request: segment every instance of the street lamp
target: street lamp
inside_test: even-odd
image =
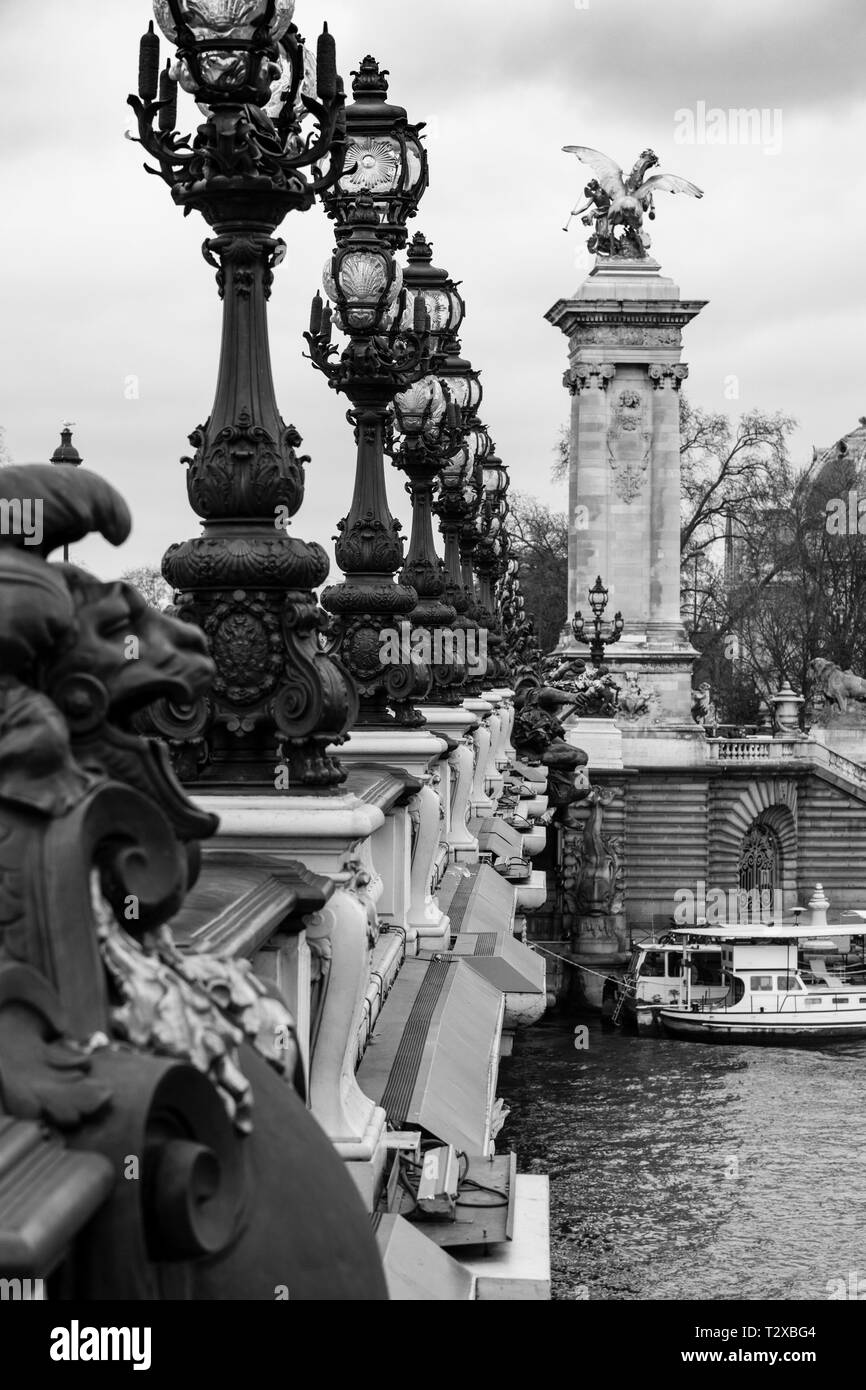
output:
[[[339,522],[335,553],[346,580],[323,591],[322,604],[333,616],[334,648],[356,681],[361,698],[359,723],[372,727],[424,722],[413,704],[429,690],[430,672],[425,664],[409,660],[396,663],[387,655],[387,644],[417,606],[419,594],[406,579],[395,583],[394,574],[403,564],[403,543],[399,524],[388,509],[383,453],[394,397],[404,393],[399,409],[408,433],[422,438],[439,406],[434,390],[420,381],[429,374],[430,325],[423,301],[413,302],[410,324],[404,324],[403,273],[393,254],[406,243],[406,220],[414,214],[427,183],[427,160],[420,138],[421,126],[410,125],[405,109],[389,102],[386,75],[368,55],[353,78],[353,102],[346,111],[346,172],[320,194],[326,211],[335,223],[336,248],[325,269],[324,286],[329,305],[315,296],[307,340],[313,365],[327,376],[332,388],[349,396],[357,448],[354,491],[348,515]],[[333,325],[345,334],[349,341],[341,351],[332,341]],[[420,415],[422,428],[416,432],[412,422]]]
[[[616,644],[620,640],[624,627],[624,622],[621,612],[616,613],[612,624],[605,630],[603,615],[609,599],[609,592],[599,576],[595,584],[588,592],[588,599],[593,615],[593,627],[591,637],[586,636],[584,618],[579,610],[572,619],[572,628],[575,639],[578,643],[589,646],[593,665],[598,668],[603,664],[606,647]]]
[[[83,463],[79,452],[72,442],[72,430],[71,423],[66,423],[61,430],[61,443],[55,450],[50,460],[50,464],[78,467]],[[69,556],[69,545],[64,543],[63,548],[63,562],[68,564]]]
[[[409,122],[406,109],[388,102],[388,71],[380,69],[374,57],[367,55],[353,74],[353,102],[346,110],[347,145],[345,171],[323,199],[327,214],[337,223],[337,232],[350,223],[353,210],[360,195],[370,195],[377,210],[379,225],[384,238],[395,250],[406,244],[406,221],[416,215],[419,202],[428,184],[428,158],[420,137],[425,123],[414,125]]]
[[[432,524],[437,492],[441,492],[440,475],[462,447],[467,422],[481,400],[480,378],[460,353],[459,332],[465,316],[465,305],[457,285],[446,271],[432,264],[432,246],[417,232],[409,246],[401,296],[400,323],[404,328],[421,319],[428,325],[432,375],[426,379],[439,407],[425,426],[405,411],[418,387],[395,399],[395,421],[398,431],[392,456],[394,464],[406,473],[412,504],[412,529],[407,560],[400,578],[419,592],[419,604],[410,616],[414,626],[425,629],[432,640],[438,631],[469,628],[450,588],[452,579],[459,586],[459,550],[456,559],[456,573],[451,575],[436,553]],[[429,697],[434,703],[459,704],[468,669],[455,643],[446,657],[433,667],[433,682]]]
[[[280,74],[277,42],[289,29],[296,0],[154,0],[154,12],[160,28],[177,49],[177,79],[184,90],[212,105],[246,103],[264,104],[270,94],[271,84]]]
[[[223,335],[215,398],[210,417],[190,437],[196,456],[186,459],[189,502],[204,522],[202,535],[168,549],[162,571],[177,592],[180,612],[205,630],[218,672],[210,696],[191,709],[162,704],[152,712],[153,730],[173,744],[182,776],[300,793],[335,790],[346,776],[326,748],[343,741],[357,714],[357,694],[347,673],[319,647],[324,619],[313,592],[328,576],[325,551],[288,533],[288,524],[303,502],[305,477],[300,435],[281,418],[274,392],[266,312],[274,276],[287,248],[273,233],[291,210],[305,210],[344,173],[345,111],[332,36],[325,30],[318,41],[315,77],[308,77],[311,58],[292,23],[293,0],[155,0],[155,19],[177,50],[175,60],[160,74],[160,45],[152,23],[141,44],[139,94],[129,99],[138,120],[138,138],[183,212],[199,211],[216,233],[204,243],[204,258],[214,267],[223,308]],[[193,139],[176,131],[178,84],[194,97],[205,117]]]

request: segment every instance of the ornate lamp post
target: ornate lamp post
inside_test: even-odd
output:
[[[180,615],[204,627],[218,671],[211,696],[192,709],[163,704],[155,710],[152,729],[177,745],[183,775],[297,792],[334,790],[345,776],[325,748],[342,741],[356,714],[358,700],[349,675],[319,647],[323,618],[312,591],[329,573],[324,549],[289,535],[285,527],[303,503],[305,458],[298,455],[301,438],[279,415],[272,376],[265,306],[286,245],[273,234],[290,210],[309,210],[317,194],[339,180],[345,163],[344,104],[332,37],[325,31],[318,41],[315,91],[309,90],[303,42],[290,22],[295,0],[154,0],[157,22],[177,50],[176,62],[160,75],[159,42],[152,25],[141,46],[139,97],[129,97],[138,119],[139,139],[183,212],[199,211],[217,234],[204,243],[204,258],[214,267],[224,308],[222,346],[214,406],[209,419],[190,436],[196,455],[186,461],[189,502],[204,522],[202,536],[169,548],[162,571],[178,592]],[[175,131],[178,84],[195,98],[206,119],[192,140]],[[300,123],[311,116],[315,132],[306,137]]]
[[[61,443],[55,450],[50,460],[51,464],[78,467],[82,465],[83,461],[78,450],[72,442],[72,429],[70,424],[65,424],[61,431]],[[68,563],[69,557],[69,546],[65,542],[62,549],[64,563]]]
[[[476,525],[478,539],[475,549],[474,566],[479,579],[478,620],[481,629],[486,632],[488,685],[508,673],[501,655],[505,643],[499,628],[494,590],[507,561],[507,535],[505,529],[505,521],[508,514],[507,494],[509,483],[507,471],[497,455],[491,452],[484,460],[481,469],[483,493]]]
[[[427,183],[427,162],[418,127],[409,124],[405,110],[388,102],[387,76],[369,56],[354,75],[354,103],[346,110],[347,172],[321,194],[329,216],[336,222],[336,250],[325,271],[324,285],[333,310],[316,295],[308,339],[312,363],[326,374],[333,388],[350,396],[357,447],[355,486],[349,513],[338,525],[337,560],[346,581],[326,589],[322,605],[335,617],[334,637],[341,658],[357,682],[361,697],[359,724],[371,727],[423,723],[412,702],[427,693],[431,678],[427,666],[404,657],[396,664],[387,652],[418,603],[417,590],[393,577],[404,561],[400,526],[389,511],[385,482],[384,449],[389,412],[394,396],[412,386],[427,372],[428,321],[421,301],[413,311],[411,327],[403,326],[402,273],[393,252],[406,243],[406,220],[414,214]],[[437,405],[423,387],[419,401],[406,402],[404,420],[420,415],[422,435]],[[348,345],[340,354],[331,341],[333,323],[348,337]]]
[[[415,588],[420,601],[409,617],[415,628],[427,633],[434,656],[430,697],[433,703],[460,704],[460,688],[466,677],[465,655],[453,638],[450,652],[443,649],[445,631],[461,631],[452,594],[446,595],[446,571],[434,548],[432,517],[439,474],[462,444],[467,419],[480,403],[481,389],[477,374],[461,356],[458,335],[466,309],[455,282],[445,272],[432,264],[432,248],[420,232],[416,234],[408,251],[402,299],[401,323],[406,327],[423,316],[428,324],[434,373],[394,398],[395,421],[399,434],[392,461],[406,473],[412,504],[412,534],[401,581]]]
[[[605,630],[603,615],[607,605],[609,594],[599,575],[595,584],[589,591],[588,598],[593,615],[593,627],[591,637],[586,637],[584,620],[580,611],[575,614],[572,621],[572,628],[576,641],[590,647],[590,655],[594,666],[598,668],[603,664],[606,647],[616,644],[621,638],[624,626],[624,622],[621,612],[616,613],[612,625]]]

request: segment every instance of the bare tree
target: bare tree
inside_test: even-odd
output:
[[[153,566],[141,566],[124,571],[122,579],[137,589],[151,607],[161,611],[171,604],[173,597],[173,589],[163,577],[159,569]]]
[[[565,513],[556,512],[534,497],[517,492],[510,495],[511,513],[508,520],[511,556],[518,561],[521,589],[525,600],[527,616],[533,620],[540,648],[545,652],[555,647],[567,615],[568,531],[568,520]]]
[[[568,481],[570,462],[570,430],[567,425],[563,425],[560,430],[559,436],[554,450],[555,458],[551,471],[551,479],[556,483]]]

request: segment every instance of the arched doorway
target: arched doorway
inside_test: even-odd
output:
[[[782,882],[782,852],[779,838],[774,829],[761,816],[752,823],[742,840],[739,858],[739,921],[750,922],[771,917],[775,914],[777,896]]]

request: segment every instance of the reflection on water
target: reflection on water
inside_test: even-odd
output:
[[[828,1282],[858,1271],[866,1291],[866,1041],[812,1049],[724,1046],[632,1037],[602,1030],[600,1023],[589,1019],[589,1049],[575,1051],[573,1033],[577,1021],[555,1016],[519,1036],[513,1057],[501,1064],[499,1091],[513,1110],[496,1147],[518,1149],[521,1170],[550,1173],[553,1278],[555,1299],[828,1299]]]

